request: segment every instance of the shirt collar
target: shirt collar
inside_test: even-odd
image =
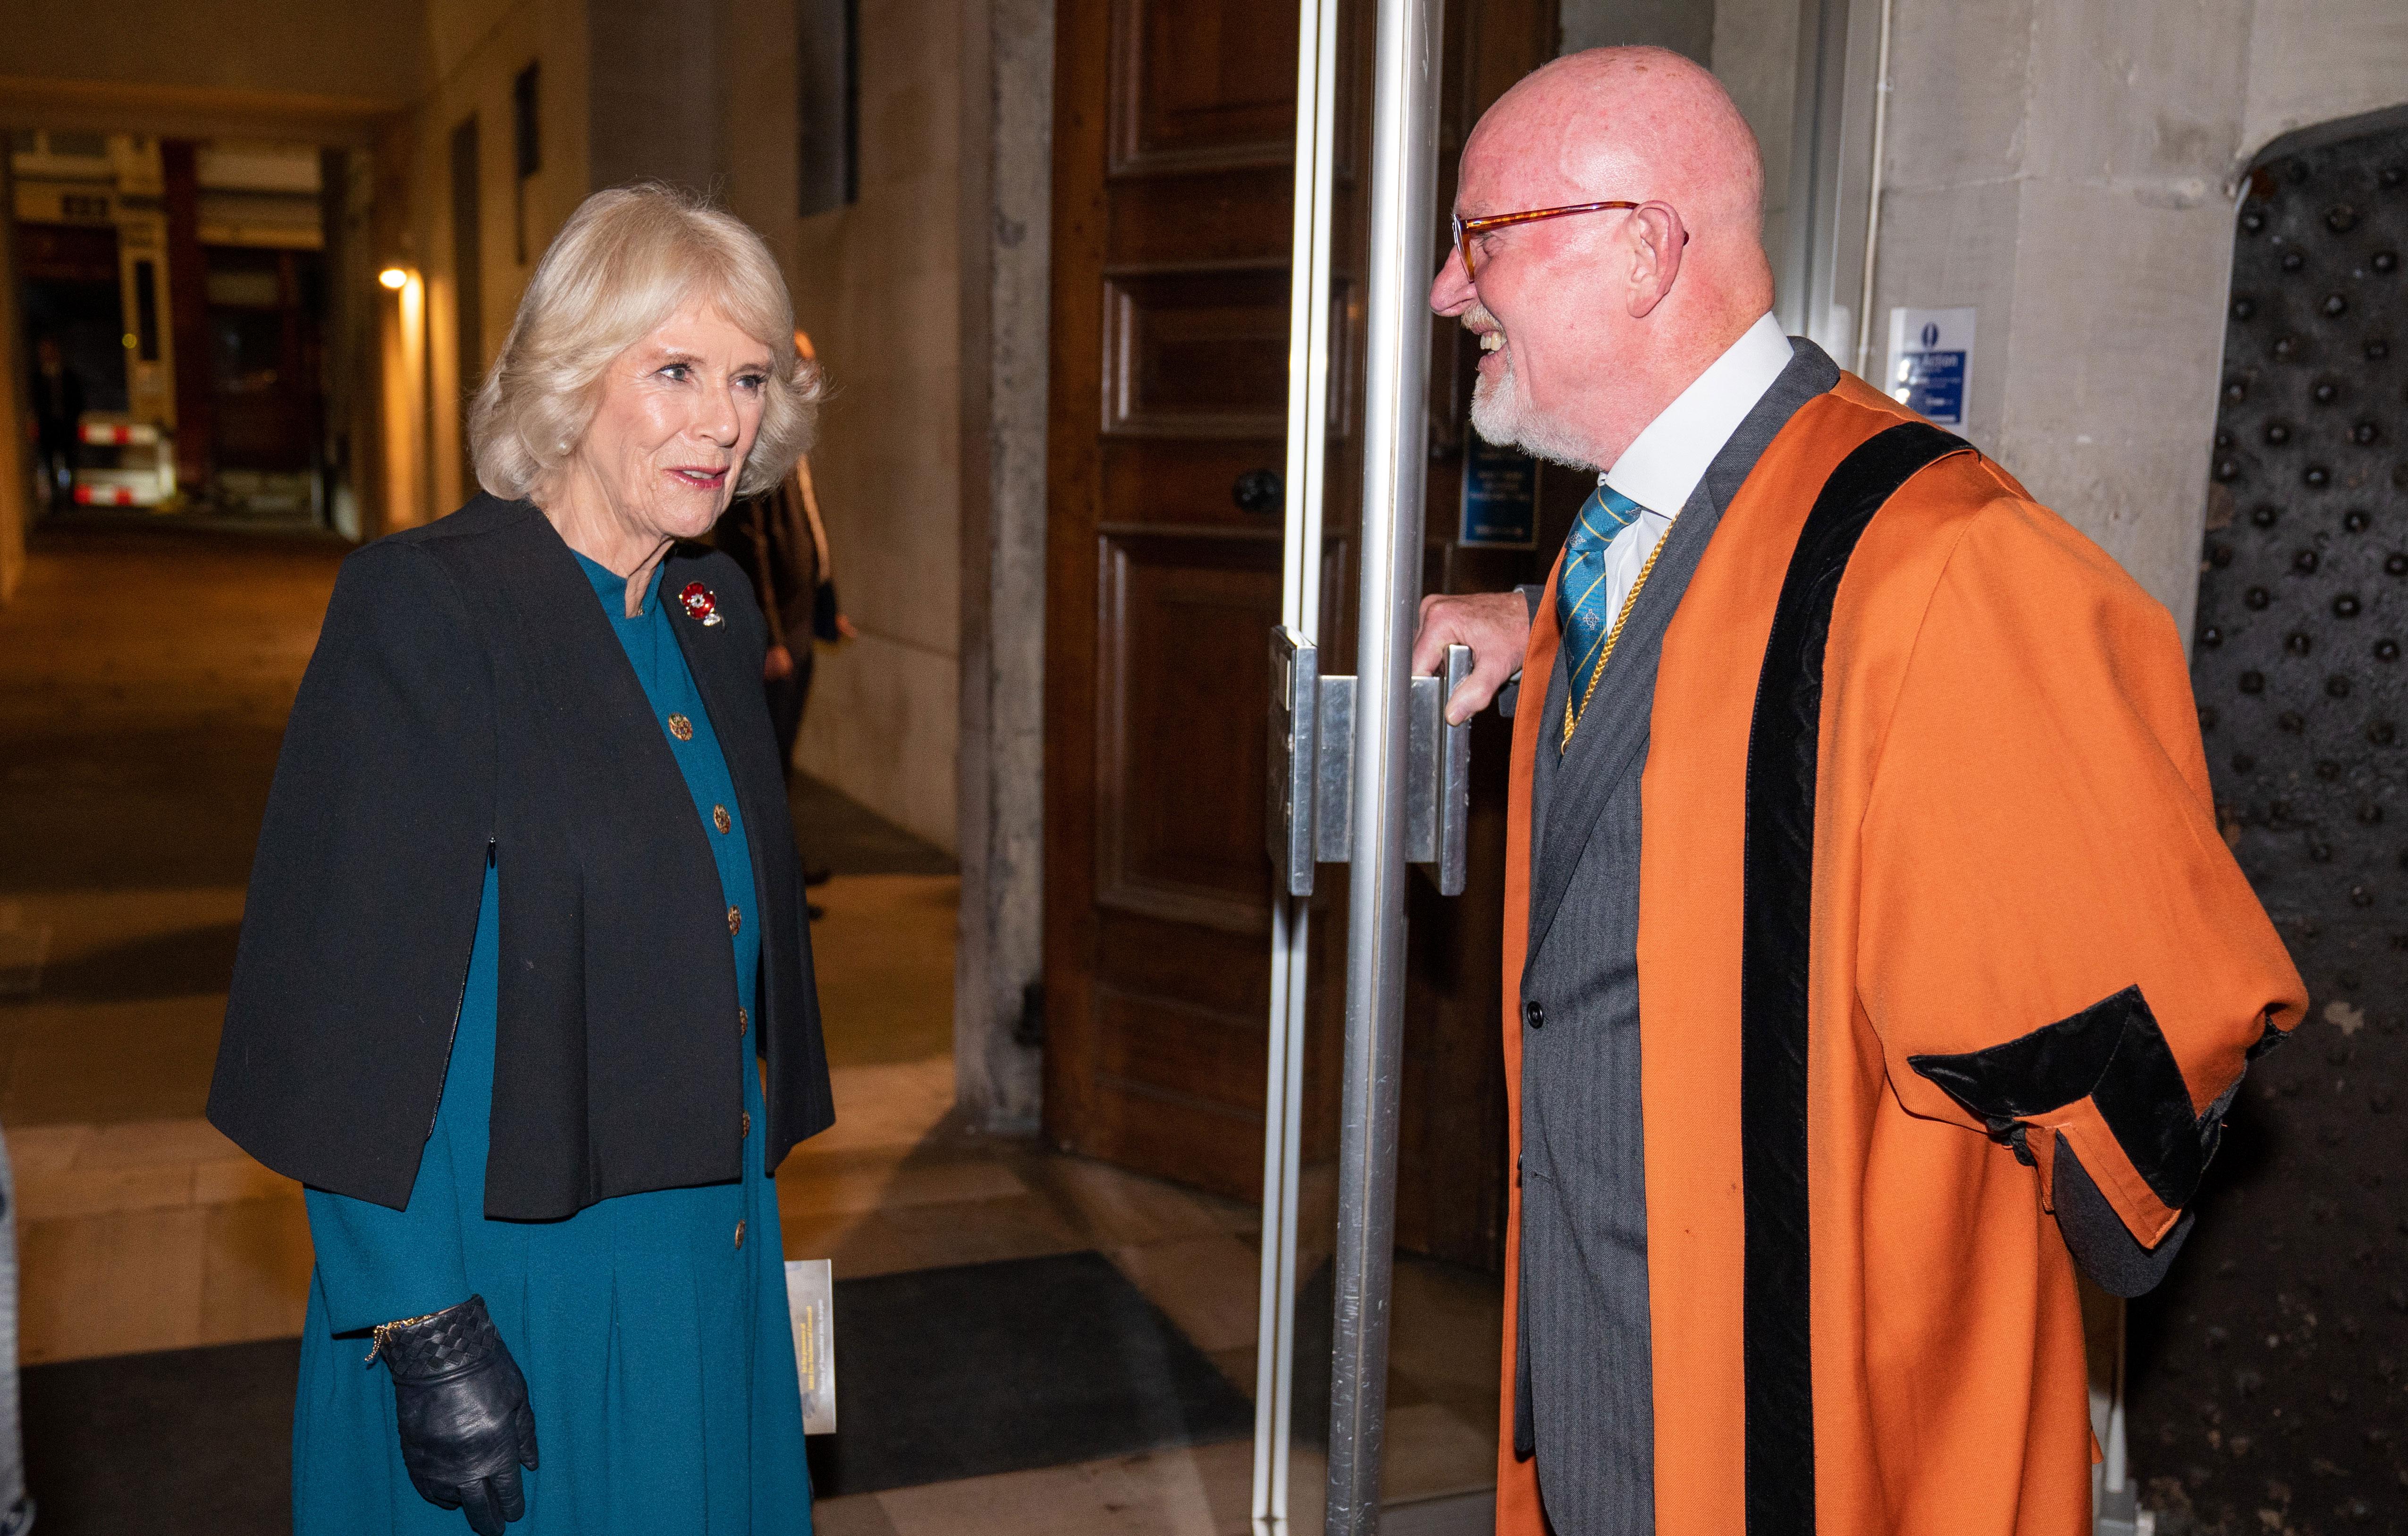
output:
[[[1758,319],[1642,430],[1606,474],[1602,482],[1643,507],[1668,518],[1678,515],[1731,435],[1793,360],[1793,345],[1770,312]]]

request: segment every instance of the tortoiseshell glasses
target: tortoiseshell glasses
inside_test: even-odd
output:
[[[1613,200],[1484,216],[1467,220],[1458,215],[1452,221],[1456,248],[1464,263],[1467,279],[1473,278],[1475,271],[1472,239],[1488,230],[1568,216],[1599,211],[1635,209],[1643,205],[1633,201]]]

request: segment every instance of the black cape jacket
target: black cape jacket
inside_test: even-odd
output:
[[[765,624],[745,578],[724,554],[677,548],[666,559],[665,601],[696,581],[714,593],[721,624],[672,621],[731,771],[751,851],[763,926],[758,1019],[739,1029],[737,981],[713,855],[668,744],[581,567],[537,508],[481,495],[449,518],[371,543],[346,559],[286,729],[252,872],[208,1118],[264,1165],[309,1185],[397,1209],[407,1205],[444,1084],[489,850],[501,869],[499,1015],[484,1213],[499,1219],[558,1219],[611,1196],[736,1180],[741,1166],[740,1076],[756,1050],[767,1062],[767,1169],[833,1120],[797,854],[761,682]]]

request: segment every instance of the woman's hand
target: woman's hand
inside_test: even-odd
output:
[[[374,1355],[383,1357],[394,1384],[397,1426],[405,1467],[420,1495],[443,1509],[461,1509],[477,1536],[503,1536],[506,1523],[524,1517],[525,1502],[519,1471],[538,1465],[535,1422],[523,1376],[491,1320],[480,1296],[441,1312],[378,1328]]]

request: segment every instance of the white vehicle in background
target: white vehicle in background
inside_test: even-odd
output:
[[[171,436],[157,423],[120,413],[86,411],[79,420],[78,451],[70,498],[78,506],[172,509],[177,490]]]

